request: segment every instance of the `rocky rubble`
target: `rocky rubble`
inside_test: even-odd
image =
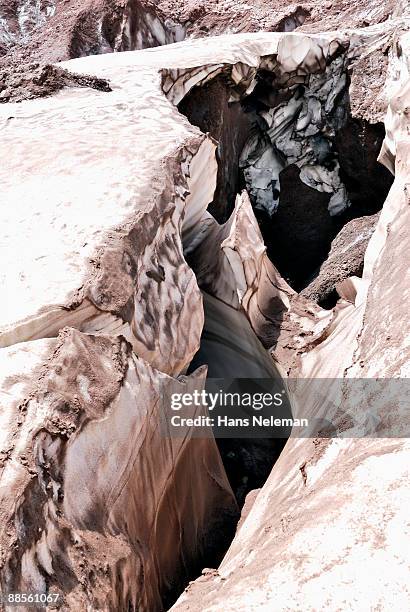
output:
[[[102,91],[111,91],[109,83],[105,79],[100,79],[90,76],[76,75],[65,70],[49,64],[41,66],[37,64],[31,64],[28,70],[24,69],[20,70],[13,70],[10,76],[7,80],[7,84],[0,93],[0,102],[3,103],[13,101],[19,101],[41,97],[45,97],[65,87],[90,87]]]
[[[363,272],[363,263],[366,250],[380,215],[379,212],[375,215],[354,219],[345,225],[332,243],[331,249],[317,276],[300,294],[319,303],[328,303],[332,296],[337,290],[338,284],[352,277],[361,277]]]

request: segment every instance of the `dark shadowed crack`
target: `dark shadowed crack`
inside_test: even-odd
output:
[[[209,209],[219,222],[225,222],[232,211],[237,193],[246,187],[251,198],[269,256],[282,275],[297,292],[311,284],[329,255],[332,243],[345,224],[356,218],[373,215],[381,210],[394,177],[376,161],[384,136],[384,125],[351,117],[347,68],[336,52],[319,81],[317,76],[299,87],[299,95],[288,91],[285,77],[275,75],[278,70],[274,62],[265,69],[258,72],[256,85],[252,94],[232,102],[233,85],[228,74],[221,74],[204,84],[194,87],[177,107],[190,121],[217,140],[218,179],[214,199]],[[326,286],[322,286],[323,276],[315,284],[310,296],[322,304],[334,305],[334,296],[328,301],[334,289],[334,283],[344,279],[350,270],[355,275],[360,275],[366,243],[360,240],[346,246],[350,266],[341,261],[337,272],[338,261],[331,259],[332,272],[329,277],[329,267],[325,267]],[[293,123],[282,126],[282,114],[288,106]]]

